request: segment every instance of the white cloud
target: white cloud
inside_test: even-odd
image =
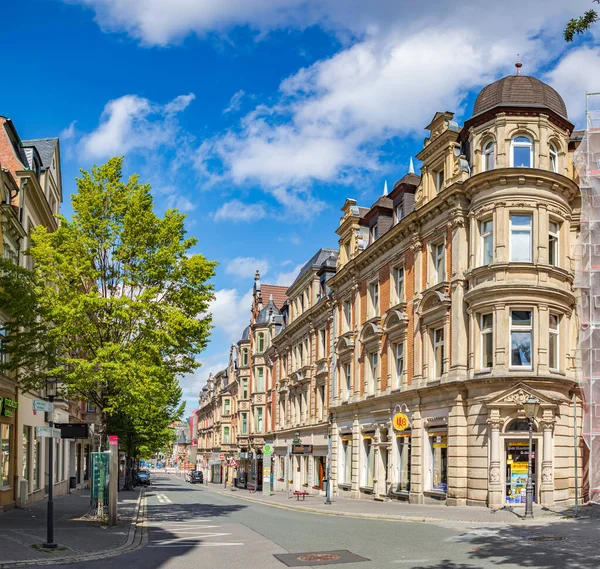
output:
[[[267,216],[265,208],[260,204],[246,204],[237,199],[233,199],[225,203],[214,213],[214,221],[250,222],[253,222],[261,219]]]
[[[291,270],[287,272],[282,272],[278,274],[275,284],[281,286],[290,286],[294,281],[298,275],[304,264],[299,264]]]
[[[185,109],[194,98],[192,94],[177,97],[172,101],[162,106],[151,102],[145,98],[134,95],[126,95],[108,102],[103,111],[99,125],[96,130],[84,136],[79,142],[80,151],[84,158],[91,159],[100,159],[137,150],[153,150],[163,145],[173,145],[175,141],[178,127],[175,115]]]
[[[216,329],[223,332],[224,336],[231,342],[237,342],[240,338],[243,330],[250,323],[250,312],[252,304],[252,289],[242,295],[236,289],[220,289],[215,292],[215,298],[211,304],[209,311],[212,315],[212,322]]]
[[[245,90],[239,90],[231,97],[230,102],[227,108],[223,110],[224,115],[233,111],[238,111],[241,106],[241,100],[245,94]]]
[[[76,136],[75,125],[77,121],[73,120],[69,125],[69,126],[62,130],[59,135],[59,140],[64,141],[71,140]]]
[[[576,49],[567,54],[545,78],[561,95],[565,101],[571,122],[576,123],[584,129],[585,125],[584,120],[586,100],[585,92],[600,92],[600,79],[597,73],[587,72],[600,69],[600,49],[584,46]]]
[[[228,262],[225,272],[240,278],[253,278],[258,269],[262,278],[268,273],[270,267],[269,262],[265,259],[260,259],[252,257],[237,257]]]

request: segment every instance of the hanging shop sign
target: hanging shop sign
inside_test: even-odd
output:
[[[313,452],[313,445],[307,445],[293,444],[291,448],[291,454],[297,455],[297,454],[301,455],[312,454]]]
[[[18,408],[18,402],[8,397],[4,398],[0,397],[0,415],[8,417],[13,417],[14,410]]]
[[[410,422],[408,416],[404,413],[396,413],[393,417],[393,426],[396,431],[404,431],[410,427]]]
[[[263,455],[271,455],[273,451],[272,445],[269,444],[265,444],[263,447]]]
[[[60,423],[54,425],[61,431],[61,438],[70,439],[88,439],[88,423]],[[110,441],[111,437],[109,435],[109,444],[111,444]],[[118,437],[114,437],[117,438],[117,443],[118,445]]]

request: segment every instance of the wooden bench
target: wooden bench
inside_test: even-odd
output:
[[[302,500],[304,501],[306,496],[310,495],[309,494],[308,492],[302,491],[294,491],[293,494],[297,497],[297,501],[299,501],[299,500],[302,495]]]

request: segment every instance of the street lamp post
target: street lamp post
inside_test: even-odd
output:
[[[329,412],[328,419],[328,427],[327,431],[328,439],[328,449],[327,456],[326,475],[327,479],[326,488],[326,498],[325,505],[331,505],[331,474],[332,444],[332,440],[333,414]]]
[[[46,383],[47,396],[48,400],[51,404],[52,409],[49,413],[49,418],[48,422],[51,435],[49,438],[49,466],[48,470],[49,476],[49,486],[47,506],[47,541],[41,545],[46,549],[54,549],[58,547],[58,544],[54,542],[54,524],[53,483],[54,439],[52,435],[54,426],[53,415],[53,404],[56,393],[55,391],[56,385],[55,381],[48,380]]]
[[[537,413],[539,402],[533,395],[530,395],[528,399],[524,402],[523,406],[528,423],[529,437],[528,460],[528,473],[526,487],[526,496],[525,519],[533,518],[533,491],[532,468],[532,448],[533,444],[532,440],[533,426],[533,421]]]

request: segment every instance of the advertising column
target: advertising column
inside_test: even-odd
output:
[[[262,485],[262,489],[263,495],[271,495],[271,467],[273,447],[269,444],[265,444],[263,447],[263,468]]]

